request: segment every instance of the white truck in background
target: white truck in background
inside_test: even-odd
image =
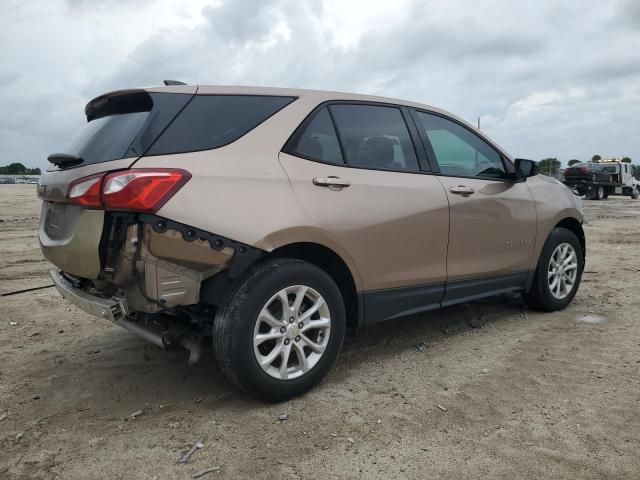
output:
[[[633,199],[640,197],[640,181],[633,176],[633,165],[618,159],[608,159],[578,164],[565,170],[565,184],[587,198],[598,200],[605,199],[610,195],[616,195],[629,196]]]

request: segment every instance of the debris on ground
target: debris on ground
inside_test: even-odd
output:
[[[280,421],[284,421],[288,419],[289,416],[287,412],[282,412],[278,417],[278,418]]]
[[[444,412],[447,412],[448,410],[448,408],[442,405],[438,404],[439,405],[436,405],[438,409],[439,409]]]
[[[5,420],[8,416],[8,413],[6,412],[2,412],[4,413],[0,414],[0,421],[1,421]]]
[[[198,478],[210,473],[216,472],[220,470],[220,466],[215,466],[208,468],[197,473],[192,476],[192,478]]]
[[[10,321],[9,324],[11,326],[17,326],[18,324],[18,322],[12,321]]]
[[[346,437],[346,439],[349,443],[354,444],[355,444],[355,440],[351,437]]]
[[[203,448],[205,439],[203,438],[202,438],[191,447],[187,452],[182,455],[178,461],[178,463],[187,463],[190,459],[193,454],[198,450]]]
[[[482,369],[481,372],[483,374],[487,374],[489,373],[488,369],[484,368],[486,369]]]
[[[16,434],[15,438],[15,442],[18,443],[19,443],[21,439],[24,435],[24,432],[19,432],[21,433]]]
[[[135,412],[129,415],[129,416],[125,418],[125,421],[128,421],[133,420],[144,413],[142,410],[139,410]]]
[[[423,342],[422,342],[416,346],[416,350],[420,352],[422,352],[426,351],[427,347],[425,343]]]

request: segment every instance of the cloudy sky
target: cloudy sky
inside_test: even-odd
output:
[[[279,0],[1,0],[0,11],[0,165],[16,161],[45,168],[47,153],[59,151],[85,120],[82,109],[90,99],[108,90],[161,84],[163,79],[178,79],[188,83],[281,86],[337,90],[405,98],[445,108],[474,123],[481,116],[483,129],[515,156],[537,159],[552,156],[561,160],[628,155],[640,164],[640,0],[545,0],[518,2],[507,0],[405,0],[323,1]]]

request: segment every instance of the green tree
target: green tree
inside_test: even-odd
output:
[[[625,163],[630,163],[632,162],[631,158],[627,157],[623,157],[621,161]]]
[[[572,159],[568,161],[568,166],[571,166],[575,164],[580,163],[580,160],[574,159]]]
[[[596,162],[594,161],[599,161],[603,158],[598,154],[594,154],[596,155],[593,155],[592,160],[592,161]]]
[[[12,163],[7,166],[3,167],[0,167],[0,174],[18,175],[26,173],[27,169],[23,164],[19,163]]]
[[[558,172],[561,165],[561,162],[556,159],[558,158],[546,158],[538,162],[539,169],[540,173],[550,176],[555,176]]]

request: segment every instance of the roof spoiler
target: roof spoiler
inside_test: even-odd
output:
[[[85,112],[88,121],[111,115],[137,112],[150,111],[154,105],[151,97],[148,92],[142,89],[133,89],[131,90],[122,90],[110,92],[95,98],[89,102],[85,108]]]

